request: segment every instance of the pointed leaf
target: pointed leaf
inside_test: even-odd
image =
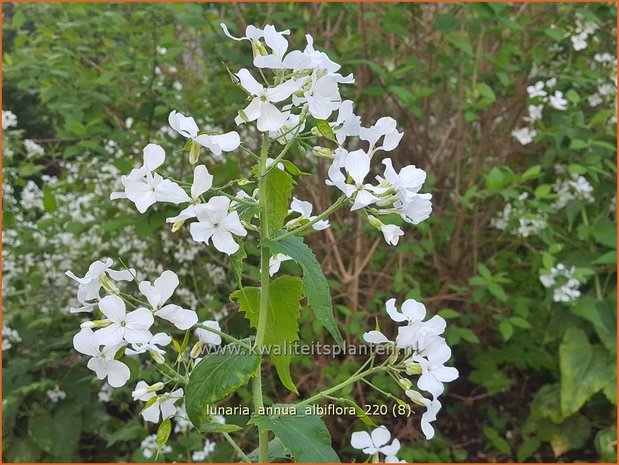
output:
[[[265,192],[267,209],[268,227],[269,233],[272,234],[282,228],[286,217],[288,213],[293,187],[295,183],[292,177],[287,173],[276,168],[270,170],[266,177],[266,183]]]
[[[335,319],[327,280],[322,271],[320,265],[311,249],[304,243],[301,237],[292,236],[276,242],[265,240],[262,242],[270,249],[273,254],[282,253],[289,256],[303,268],[303,284],[305,295],[307,296],[308,302],[316,317],[329,332],[341,347],[344,343]]]

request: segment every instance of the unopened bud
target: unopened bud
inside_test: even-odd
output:
[[[396,351],[389,357],[388,362],[389,365],[394,365],[397,361],[399,355],[397,351]]]
[[[329,159],[333,159],[334,157],[333,151],[329,148],[322,147],[318,146],[314,146],[313,149],[314,154],[318,157],[321,158]]]
[[[89,321],[85,322],[80,325],[81,328],[101,328],[109,326],[112,322],[108,319],[100,319],[102,320]]]
[[[175,232],[179,230],[184,224],[186,220],[182,219],[184,220],[179,220],[173,223],[172,230],[172,232]]]
[[[418,392],[410,389],[405,391],[405,394],[410,400],[416,404],[421,406],[425,406],[424,400],[426,399]]]
[[[375,228],[380,231],[383,225],[383,223],[377,218],[372,215],[368,215],[368,219],[370,224]]]
[[[155,392],[163,388],[164,386],[164,384],[162,382],[158,382],[154,384],[146,389],[147,392]]]
[[[95,327],[95,323],[92,321],[87,321],[82,323],[81,322],[80,328],[93,328]]]
[[[405,391],[410,389],[412,386],[412,382],[409,380],[404,378],[400,378],[398,381],[399,384]]]
[[[165,362],[165,360],[162,355],[157,352],[153,351],[149,351],[150,355],[154,361],[158,364],[164,364]]]
[[[422,369],[420,364],[413,362],[408,362],[410,363],[406,363],[406,373],[409,375],[417,375],[422,373]]]
[[[118,288],[112,280],[105,274],[104,274],[100,276],[99,280],[102,286],[108,293],[112,294],[116,294],[120,293]]]
[[[201,146],[194,141],[192,141],[192,143],[189,156],[189,163],[193,165],[197,163],[199,157],[200,151]]]
[[[260,55],[268,55],[268,53],[261,41],[257,40],[254,44],[255,45],[256,53]]]
[[[199,341],[195,343],[191,350],[190,355],[190,357],[194,359],[199,357],[202,351],[203,345],[202,341],[199,340]]]

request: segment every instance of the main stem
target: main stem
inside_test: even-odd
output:
[[[262,239],[269,239],[269,226],[267,208],[266,185],[267,160],[269,145],[268,134],[263,134],[259,165],[259,191],[260,223],[260,237],[261,243],[260,248],[261,260],[261,282],[259,316],[255,344],[255,346],[259,352],[264,342],[268,309],[270,276],[269,275],[269,265],[270,253],[269,249],[262,244]],[[262,363],[262,357],[261,359],[260,366],[252,384],[254,408],[256,412],[263,408],[262,379],[261,371]],[[268,431],[263,432],[259,431],[259,463],[266,463],[268,460]]]

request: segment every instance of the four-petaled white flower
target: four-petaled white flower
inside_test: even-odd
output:
[[[121,270],[118,271],[111,268],[113,261],[110,257],[104,260],[99,260],[92,263],[84,277],[81,278],[75,275],[71,270],[67,270],[65,274],[72,279],[79,283],[77,295],[78,301],[84,305],[79,308],[71,308],[69,312],[74,313],[91,311],[95,308],[100,297],[100,289],[105,284],[112,292],[117,292],[114,283],[107,278],[117,281],[131,281],[135,273],[135,269]]]
[[[382,232],[385,240],[388,244],[394,246],[398,244],[399,240],[404,234],[404,232],[399,226],[390,224],[382,224],[381,228],[381,232]]]
[[[211,239],[215,248],[221,252],[231,255],[238,251],[239,245],[234,240],[233,235],[246,236],[247,232],[242,225],[236,211],[229,212],[230,204],[230,199],[224,196],[214,196],[207,203],[196,206],[196,214],[198,221],[191,224],[189,229],[194,240],[198,242],[204,242],[208,245]]]
[[[236,74],[242,87],[253,97],[250,103],[243,111],[242,115],[236,117],[235,122],[240,125],[245,122],[257,121],[257,127],[259,131],[276,131],[283,127],[287,119],[286,115],[279,110],[273,103],[277,103],[288,99],[292,94],[298,90],[298,84],[292,80],[286,81],[274,87],[266,88],[256,81],[247,69],[243,68]]]
[[[181,203],[186,200],[187,195],[183,189],[177,184],[153,172],[165,162],[165,153],[162,147],[156,144],[151,143],[144,148],[143,155],[143,166],[132,170],[128,175],[121,177],[121,182],[125,188],[124,192],[112,192],[110,196],[111,200],[126,198],[133,202],[140,213],[144,213],[150,206],[157,202],[167,202],[176,204]]]
[[[534,129],[526,127],[515,129],[511,133],[514,138],[516,138],[521,145],[526,145],[532,142],[538,132]]]
[[[100,344],[96,341],[94,332],[89,328],[84,328],[74,336],[73,341],[74,348],[81,353],[93,357],[87,362],[87,367],[95,372],[98,379],[102,380],[106,378],[110,386],[115,387],[121,387],[126,383],[130,376],[130,370],[124,363],[114,358],[116,353],[124,344],[110,345],[106,345],[100,348]]]
[[[288,41],[283,36],[285,32],[278,32],[273,25],[268,25],[264,27],[263,35],[265,44],[272,49],[272,54],[262,55],[256,55],[253,62],[255,66],[259,68],[280,69],[289,69],[295,71],[306,69],[311,65],[311,58],[302,52],[297,50],[292,51],[286,55],[288,47]]]
[[[390,151],[397,147],[403,136],[403,132],[397,132],[397,122],[392,117],[381,117],[374,125],[368,128],[362,127],[359,132],[359,138],[368,142],[370,146],[368,153],[372,153],[379,150]],[[376,146],[376,145],[381,137],[383,137],[382,146]]]
[[[550,104],[554,109],[562,111],[567,109],[567,106],[568,102],[563,96],[563,92],[557,90],[553,95],[549,96],[549,102]]]
[[[303,97],[300,97],[295,94],[292,99],[294,105],[299,105],[307,101],[309,113],[315,118],[322,120],[328,119],[332,112],[339,107],[341,100],[336,77],[331,75],[324,75],[318,72],[318,70],[314,70],[307,84],[302,84],[303,92]],[[303,79],[297,82],[302,83]]]
[[[529,98],[544,97],[548,94],[547,93],[544,89],[545,85],[543,81],[539,81],[533,85],[527,87],[527,92],[529,96]]]
[[[444,388],[443,383],[455,380],[459,374],[457,369],[453,367],[445,367],[444,363],[448,361],[451,356],[451,350],[444,340],[436,339],[428,346],[424,352],[425,357],[418,354],[413,355],[413,360],[417,362],[421,366],[422,372],[417,384],[418,388],[431,393],[435,398],[443,392]]]
[[[303,201],[299,200],[294,196],[290,208],[292,211],[300,214],[299,218],[304,219],[311,222],[317,218],[317,215],[312,216],[313,205],[307,201]],[[318,231],[326,229],[330,226],[329,220],[320,220],[315,222],[312,226],[314,230]]]
[[[169,321],[181,330],[189,329],[197,323],[198,319],[197,315],[195,311],[186,309],[174,304],[165,304],[170,298],[179,284],[178,276],[172,271],[166,269],[151,285],[150,281],[144,281],[139,283],[139,290],[147,299],[152,308],[152,312],[158,317]]]
[[[194,331],[196,336],[203,344],[219,345],[222,343],[222,339],[220,335],[202,328],[198,328]],[[218,321],[212,320],[202,321],[201,325],[211,328],[218,331],[222,331]]]
[[[395,457],[400,448],[400,441],[396,438],[391,443],[391,434],[385,426],[380,426],[372,431],[371,434],[365,431],[354,432],[351,437],[351,446],[356,449],[362,450],[362,452],[368,455],[372,455],[380,453],[391,459],[388,463],[399,462],[396,457]]]
[[[152,314],[147,308],[139,308],[127,314],[125,302],[119,297],[115,295],[108,295],[99,301],[99,307],[101,311],[110,321],[109,325],[94,332],[96,341],[101,345],[116,345],[122,342],[123,340],[129,343],[144,343],[149,341],[153,337],[149,329],[155,321]]]
[[[180,113],[173,111],[169,114],[168,121],[173,129],[183,136],[208,149],[216,155],[220,155],[224,152],[230,152],[236,150],[240,144],[240,135],[235,131],[222,134],[202,134],[198,135],[199,129],[193,117],[187,117]]]
[[[336,157],[328,171],[329,180],[326,183],[337,187],[349,198],[354,196],[354,203],[351,209],[353,211],[366,207],[379,201],[379,197],[375,196],[384,190],[363,182],[369,173],[370,169],[370,158],[367,153],[360,149],[352,152],[348,152],[338,149],[336,152]],[[342,167],[344,169],[352,181],[352,185],[348,180],[341,172]]]
[[[184,392],[182,388],[176,390],[169,393],[165,393],[157,396],[157,400],[152,404],[140,412],[146,422],[159,423],[160,416],[162,421],[175,415],[177,410],[175,403],[183,397]],[[146,392],[138,400],[146,401],[157,395],[153,392]],[[145,386],[138,383],[139,388],[144,389]]]
[[[192,202],[189,206],[183,210],[176,216],[167,218],[166,222],[171,223],[175,223],[187,220],[188,219],[196,217],[195,208],[201,201],[200,197],[212,187],[213,177],[209,172],[205,165],[197,165],[194,169],[194,174],[191,189],[191,197],[187,196],[187,201]]]
[[[133,343],[131,348],[127,348],[125,352],[128,355],[136,355],[144,353],[147,351],[156,353],[162,355],[166,354],[164,350],[158,346],[166,346],[171,343],[172,339],[168,334],[161,332],[153,335],[151,339],[146,342]]]
[[[340,145],[344,143],[347,136],[358,136],[361,128],[361,122],[360,117],[355,114],[353,110],[353,102],[350,100],[346,100],[340,103],[337,118],[335,124],[332,123],[334,133],[337,141]]]

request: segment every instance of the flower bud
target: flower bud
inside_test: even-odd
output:
[[[314,146],[313,149],[315,155],[320,158],[331,159],[335,158],[334,157],[333,151],[329,148],[322,147],[318,146]]]
[[[93,328],[95,327],[95,323],[92,321],[87,321],[82,323],[81,322],[80,328]]]
[[[400,378],[398,381],[399,384],[405,391],[410,389],[412,386],[412,382],[409,380],[404,378]]]
[[[165,362],[165,360],[162,355],[157,352],[153,351],[149,351],[149,353],[153,360],[158,364],[164,364]]]
[[[405,391],[405,395],[413,402],[418,405],[423,406],[425,406],[425,403],[423,401],[424,399],[422,395],[417,391],[411,390],[410,389]]]
[[[196,164],[198,160],[200,152],[200,145],[198,144],[194,141],[192,141],[191,148],[190,147],[189,161],[192,165]]]
[[[412,362],[408,362],[405,364],[406,368],[406,373],[409,375],[417,375],[422,373],[422,369],[420,364],[410,361]]]
[[[154,384],[146,389],[146,392],[155,392],[163,388],[164,386],[165,385],[161,382],[158,382]]]
[[[89,321],[85,322],[80,325],[81,328],[101,328],[109,326],[111,324],[111,320],[107,319],[100,319],[102,320]]]
[[[174,222],[172,228],[172,232],[175,232],[179,230],[184,224],[186,220],[181,220]]]
[[[383,224],[379,219],[372,215],[368,215],[368,219],[370,224],[375,228],[380,231],[383,225]]]
[[[100,276],[99,280],[103,288],[110,294],[116,294],[120,293],[118,288],[112,280],[105,274],[104,274]]]
[[[195,343],[190,353],[190,357],[194,359],[200,356],[201,352],[202,352],[203,344],[201,340],[199,340],[199,341]]]
[[[260,55],[264,55],[264,56],[268,55],[268,53],[261,41],[257,40],[253,45],[255,46],[255,53]]]

